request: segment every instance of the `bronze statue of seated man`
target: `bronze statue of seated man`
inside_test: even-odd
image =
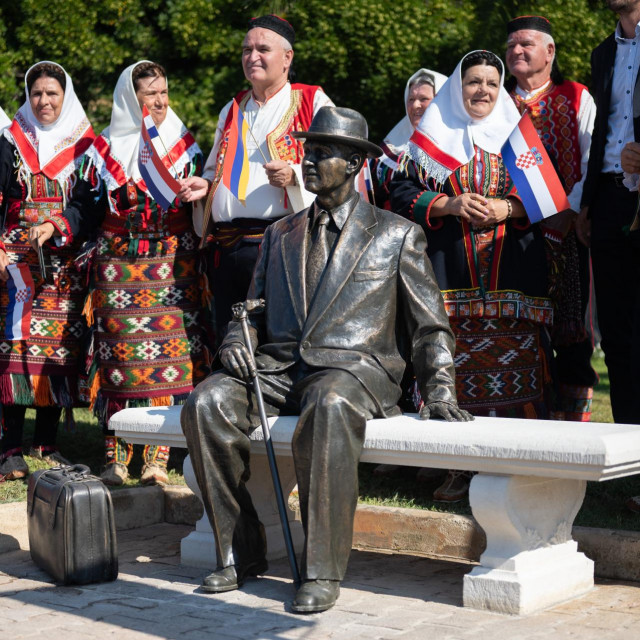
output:
[[[357,469],[368,419],[399,415],[400,385],[407,359],[411,359],[425,404],[420,417],[456,421],[473,419],[456,402],[453,358],[454,342],[441,295],[426,253],[426,239],[419,226],[362,200],[353,183],[366,157],[380,156],[382,150],[368,140],[364,116],[348,108],[324,107],[317,112],[308,131],[292,134],[305,140],[303,165],[304,187],[318,196],[311,207],[272,224],[266,231],[247,298],[266,300],[264,313],[250,319],[250,335],[267,415],[299,415],[292,445],[305,541],[301,556],[302,583],[291,606],[295,612],[322,612],[335,604],[350,554],[358,489]],[[205,506],[215,535],[218,569],[203,580],[204,591],[223,592],[238,588],[246,578],[267,570],[264,532],[245,485],[250,473],[249,435],[260,423],[250,379],[251,356],[244,343],[240,325],[232,324],[219,352],[224,369],[213,374],[195,388],[182,412],[182,425]]]

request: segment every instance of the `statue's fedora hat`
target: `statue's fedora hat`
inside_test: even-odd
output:
[[[365,118],[357,111],[346,108],[326,106],[319,109],[312,121],[308,131],[292,132],[293,137],[297,139],[313,140],[344,144],[362,149],[370,158],[380,157],[383,153],[381,148],[367,139],[368,129]]]

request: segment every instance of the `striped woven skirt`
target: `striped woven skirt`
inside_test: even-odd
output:
[[[9,297],[6,283],[0,282],[0,402],[4,405],[17,405],[37,407],[58,406],[69,408],[77,403],[80,372],[84,370],[83,353],[84,341],[87,331],[82,315],[87,287],[86,267],[77,267],[75,259],[79,248],[74,245],[66,249],[51,250],[51,270],[53,274],[53,284],[45,284],[41,276],[37,255],[28,242],[28,228],[19,226],[4,232],[3,238],[9,259],[13,263],[22,262],[28,264],[35,288],[31,317],[29,337],[23,340],[8,340],[5,336]]]
[[[539,325],[526,320],[510,318],[489,319],[481,318],[450,318],[451,326],[456,338],[456,390],[459,405],[474,415],[547,419],[548,415],[550,382],[547,351]]]
[[[191,230],[148,240],[148,250],[143,253],[130,250],[131,238],[104,230],[98,240],[94,289],[91,294],[90,315],[94,325],[94,351],[90,382],[90,400],[103,427],[117,410],[134,406],[164,406],[182,403],[193,388],[208,372],[207,332],[203,292],[198,273],[197,239]]]

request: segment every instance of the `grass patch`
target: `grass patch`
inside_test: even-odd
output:
[[[471,511],[467,500],[451,505],[435,502],[430,498],[440,482],[417,483],[415,479],[416,470],[406,466],[397,476],[384,478],[373,475],[374,464],[361,464],[359,469],[360,487],[360,502],[367,504],[421,509],[470,515]],[[640,495],[640,475],[599,483],[592,482],[588,483],[585,501],[575,521],[576,525],[640,531],[640,517],[626,510],[624,503],[629,496]],[[103,464],[103,437],[96,420],[87,409],[77,409],[75,413],[78,428],[72,433],[60,427],[58,443],[62,453],[71,461],[88,465],[94,473],[98,475]],[[598,422],[612,422],[609,394],[609,380],[601,352],[595,354],[592,363],[601,378],[594,392],[592,420]],[[0,487],[0,503],[26,500],[26,480],[3,483]],[[169,464],[169,476],[171,484],[185,484],[181,472],[186,450],[173,448]],[[136,446],[130,468],[130,477],[124,486],[129,487],[139,486],[139,477],[142,464],[142,446]],[[28,411],[25,427],[25,438],[28,444],[33,432],[34,411]],[[25,457],[32,472],[43,465],[41,461]]]
[[[76,426],[74,431],[67,430],[61,423],[58,433],[57,444],[63,456],[74,463],[88,465],[94,475],[99,475],[104,464],[104,437],[96,419],[88,409],[80,408],[74,410]],[[26,500],[28,478],[23,480],[0,483],[0,503]],[[171,484],[185,485],[182,473],[182,463],[187,454],[186,449],[173,448],[171,452],[169,464],[169,480]],[[133,457],[129,469],[130,475],[122,488],[140,486],[139,479],[143,462],[142,457],[143,445],[135,445]],[[24,450],[28,451],[34,430],[35,410],[28,409],[26,415],[24,437],[25,443]],[[31,472],[46,466],[40,459],[24,456]]]

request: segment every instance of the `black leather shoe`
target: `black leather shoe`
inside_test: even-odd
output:
[[[215,571],[203,579],[202,590],[209,593],[221,593],[231,591],[239,588],[247,577],[254,577],[266,572],[268,568],[268,562],[264,559],[250,564],[245,567],[239,567],[232,565]]]
[[[340,582],[331,580],[309,580],[304,582],[298,591],[292,603],[292,611],[299,613],[304,613],[321,612],[330,608],[335,604],[340,592]]]

